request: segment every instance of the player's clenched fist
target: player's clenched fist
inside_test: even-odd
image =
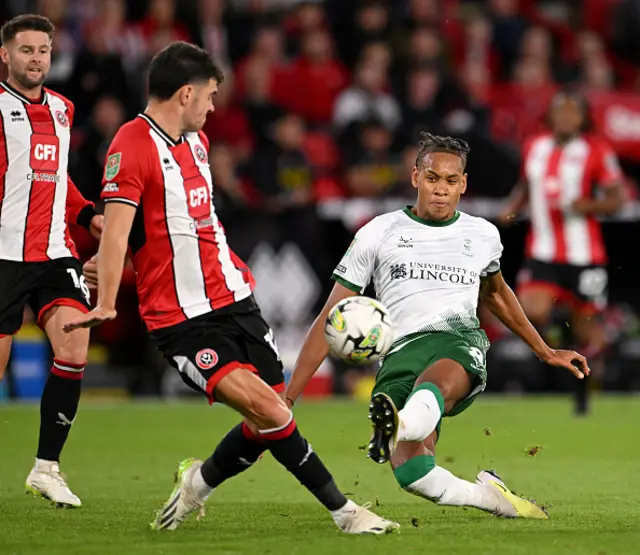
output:
[[[83,273],[86,283],[90,289],[97,289],[98,283],[97,255],[97,254],[89,259],[83,266]]]

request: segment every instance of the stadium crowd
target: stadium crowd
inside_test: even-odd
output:
[[[85,197],[98,203],[106,150],[119,126],[142,110],[146,102],[144,76],[151,57],[174,40],[186,40],[205,47],[225,69],[225,77],[205,129],[211,144],[210,163],[217,190],[216,205],[222,216],[260,211],[273,215],[290,214],[290,231],[300,242],[318,232],[307,214],[319,200],[355,197],[411,197],[410,175],[415,163],[417,133],[424,130],[468,139],[474,153],[469,162],[470,195],[503,199],[518,180],[520,146],[526,137],[542,129],[550,98],[561,85],[573,85],[607,103],[607,94],[639,91],[640,9],[634,0],[483,0],[324,0],[5,0],[0,8],[0,22],[20,13],[35,12],[50,18],[57,26],[52,67],[46,85],[70,98],[76,106],[70,174]],[[137,344],[139,333],[132,271],[127,272],[118,322],[99,331],[102,341]],[[639,173],[640,146],[620,141],[617,150],[630,183]],[[95,253],[95,242],[75,229],[83,255]],[[326,276],[334,260],[315,270]]]

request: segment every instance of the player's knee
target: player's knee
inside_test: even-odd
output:
[[[64,341],[61,342],[57,345],[53,345],[55,357],[60,360],[76,364],[82,364],[86,362],[87,357],[88,343],[86,335],[86,330],[77,330],[69,334],[68,334]]]
[[[287,425],[291,419],[291,411],[281,399],[273,392],[269,389],[264,392],[260,392],[251,396],[247,408],[250,420],[256,425],[259,430],[275,429]]]

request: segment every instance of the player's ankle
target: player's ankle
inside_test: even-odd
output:
[[[198,468],[193,474],[191,481],[191,486],[196,494],[200,499],[204,500],[208,499],[214,488],[209,485],[206,481],[204,477],[202,472],[202,468]]]

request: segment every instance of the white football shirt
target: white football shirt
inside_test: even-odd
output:
[[[378,298],[389,310],[396,329],[394,351],[416,334],[440,331],[453,333],[476,330],[480,327],[476,313],[479,294],[480,278],[498,272],[503,249],[498,229],[485,219],[458,212],[447,222],[432,222],[421,219],[407,207],[377,217],[361,228],[334,272],[333,279],[352,290],[361,293],[372,280]]]

